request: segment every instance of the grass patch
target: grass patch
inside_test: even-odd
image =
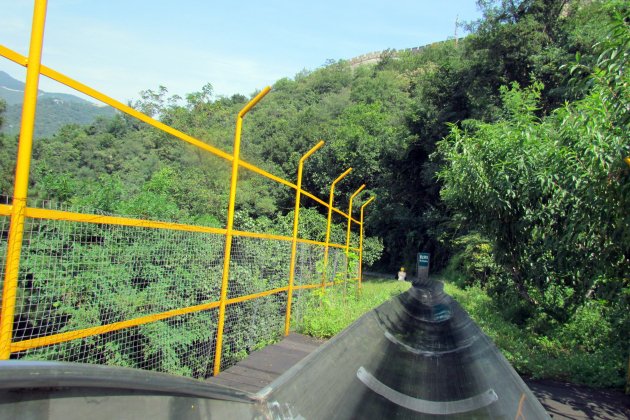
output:
[[[361,316],[386,301],[410,288],[410,283],[395,280],[377,279],[371,279],[363,282],[362,293],[358,294],[355,286],[348,287],[345,293],[342,286],[325,289],[324,293],[320,290],[312,291],[308,296],[302,319],[298,325],[297,332],[319,338],[330,338],[344,329]]]
[[[625,360],[614,348],[592,351],[564,342],[560,333],[555,337],[538,335],[529,330],[520,328],[516,325],[505,320],[501,315],[499,309],[483,289],[477,286],[462,289],[451,283],[445,282],[445,291],[460,303],[485,334],[489,336],[516,370],[522,375],[538,379],[553,379],[596,387],[622,387],[624,383]]]

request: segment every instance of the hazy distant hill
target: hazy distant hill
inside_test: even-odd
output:
[[[50,93],[39,90],[37,116],[35,131],[35,137],[47,137],[53,135],[61,126],[72,123],[79,124],[89,124],[100,116],[110,117],[114,115],[114,110],[109,107],[100,107],[90,102],[73,95],[61,93]],[[0,97],[8,104],[4,117],[4,124],[0,130],[5,133],[12,134],[17,134],[19,130],[24,87],[24,83],[13,78],[5,72],[0,71]]]

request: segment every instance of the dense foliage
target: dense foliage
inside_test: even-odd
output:
[[[245,118],[242,158],[286,179],[294,179],[299,158],[321,138],[328,144],[306,161],[304,189],[326,197],[332,180],[349,166],[355,170],[336,187],[336,206],[346,208],[349,194],[366,182],[366,192],[355,200],[355,209],[372,193],[378,198],[366,211],[366,262],[384,270],[414,265],[416,252],[430,252],[433,269],[448,267],[465,285],[478,284],[490,294],[507,319],[544,337],[564,337],[564,343],[613,360],[616,384],[629,348],[628,286],[628,168],[622,159],[628,155],[628,10],[623,1],[549,0],[480,0],[483,18],[467,25],[470,33],[466,38],[433,44],[416,53],[384,54],[377,65],[353,67],[346,61],[330,61],[320,68],[276,81],[270,94]],[[66,125],[53,136],[35,141],[30,190],[33,200],[47,200],[114,213],[224,227],[230,165],[125,116],[119,115],[86,126]],[[246,96],[216,97],[210,84],[184,98],[170,96],[166,88],[142,91],[135,108],[226,151],[231,150],[235,114],[247,101]],[[287,234],[291,228],[294,192],[241,169],[237,205],[237,228]],[[0,194],[11,194],[16,137],[0,134]],[[322,241],[323,209],[305,198],[300,235]],[[335,241],[344,242],[343,220],[336,217]]]
[[[597,47],[599,57],[590,68],[579,61],[572,65],[573,82],[587,86],[585,97],[567,104],[542,117],[537,117],[543,86],[539,81],[522,90],[516,82],[501,89],[503,107],[496,123],[468,119],[461,127],[452,126],[449,136],[439,143],[437,154],[445,163],[439,175],[444,184],[441,194],[444,201],[459,217],[458,222],[466,234],[454,242],[462,250],[451,262],[467,274],[464,284],[476,283],[486,288],[508,319],[543,337],[556,340],[568,351],[577,351],[585,360],[590,356],[602,370],[591,378],[595,384],[618,384],[622,381],[630,338],[630,288],[628,282],[630,257],[630,169],[624,160],[630,153],[628,134],[630,127],[630,78],[627,71],[630,31],[627,9],[621,8],[608,26],[609,33]]]
[[[55,97],[46,97],[38,100],[38,112],[36,122],[34,135],[40,138],[53,136],[62,126],[72,123],[81,124],[89,124],[101,117],[110,117],[114,115],[113,109],[106,106],[101,107],[93,105],[87,101],[81,102],[59,99]],[[8,104],[6,111],[4,129],[0,129],[9,135],[14,135],[19,132],[20,128],[22,104]]]
[[[34,135],[39,138],[52,136],[63,126],[71,123],[84,124],[90,124],[99,117],[111,117],[115,114],[113,109],[107,106],[98,106],[88,101],[73,95],[58,93],[48,93],[40,90],[38,94],[38,110]],[[19,133],[20,127],[23,96],[25,86],[24,82],[15,79],[0,70],[0,113],[4,113],[0,126],[0,133],[12,135]]]
[[[306,303],[299,316],[298,332],[320,338],[329,338],[340,332],[367,312],[377,307],[386,301],[408,289],[410,283],[395,280],[378,278],[369,278],[364,281],[360,294],[354,289],[346,292],[341,288],[327,289],[323,294],[320,290],[313,292],[306,296]]]
[[[558,328],[554,335],[540,334],[511,322],[503,317],[501,305],[494,300],[478,284],[463,289],[448,281],[445,286],[445,291],[456,299],[488,336],[492,339],[519,374],[536,379],[551,378],[562,381],[598,387],[622,386],[624,382],[623,372],[626,361],[622,356],[623,350],[621,343],[615,343],[611,346],[611,336],[615,336],[616,325],[606,316],[606,308],[600,303],[596,301],[581,309],[569,322]],[[450,279],[448,274],[445,279]]]

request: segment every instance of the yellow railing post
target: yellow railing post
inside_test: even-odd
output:
[[[303,167],[305,160],[324,145],[324,141],[321,141],[302,156],[299,162],[297,176],[297,185],[295,202],[294,217],[290,266],[289,282],[287,294],[287,306],[285,320],[285,336],[289,334],[293,287],[295,275],[295,269],[297,245],[297,240],[299,224],[299,216],[301,196],[301,187],[302,183]]]
[[[225,310],[227,297],[230,262],[233,233],[233,229],[235,202],[237,186],[240,152],[240,148],[242,124],[244,116],[270,91],[271,87],[266,87],[257,95],[238,113],[237,117],[234,141],[232,167],[228,208],[223,269],[219,309],[217,332],[213,370],[214,376],[219,375],[222,351],[223,334],[225,319]]]
[[[346,242],[346,255],[349,251],[350,239],[351,232],[352,212],[353,199],[358,195],[358,194],[362,192],[366,185],[364,184],[363,184],[352,194],[349,200],[348,215],[347,231]]]
[[[360,209],[360,230],[359,253],[359,279],[358,281],[359,287],[360,290],[362,286],[362,268],[363,246],[363,240],[364,232],[363,228],[364,216],[364,208],[373,201],[376,197],[372,197],[362,205]]]
[[[349,200],[348,215],[347,231],[346,242],[346,247],[345,251],[347,255],[349,251],[349,250],[351,230],[352,214],[352,208],[353,200],[358,194],[362,192],[366,185],[364,184],[363,184],[351,195]]]
[[[346,258],[346,281],[348,281],[349,273],[349,252],[351,231],[352,215],[352,210],[353,200],[356,196],[362,192],[366,185],[363,184],[351,195],[349,200],[348,215],[347,231],[346,240],[345,254]]]
[[[16,296],[24,226],[24,210],[27,203],[29,176],[39,81],[47,4],[47,0],[36,0],[34,9],[23,106],[17,157],[16,169],[9,235],[8,239],[0,321],[0,360],[10,359]]]
[[[327,223],[325,243],[324,259],[324,263],[322,277],[322,288],[326,288],[325,287],[327,281],[328,267],[328,259],[330,239],[330,233],[332,217],[333,202],[334,196],[335,185],[351,172],[353,168],[349,168],[336,178],[331,185],[330,190],[328,208]]]

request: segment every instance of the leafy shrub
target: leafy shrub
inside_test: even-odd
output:
[[[457,280],[460,286],[476,284],[483,286],[487,285],[490,279],[498,275],[499,268],[494,260],[493,249],[492,243],[477,232],[473,232],[457,238],[453,241],[453,247],[456,251],[455,255],[450,259],[447,269],[453,273],[461,273]]]
[[[519,374],[535,378],[560,380],[597,387],[622,387],[625,381],[625,369],[628,356],[627,337],[627,330],[617,330],[613,314],[615,310],[601,302],[591,301],[581,306],[566,324],[553,323],[553,328],[547,330],[547,334],[540,334],[533,329],[518,325],[505,319],[499,306],[484,290],[475,284],[463,290],[450,281],[445,284],[445,291],[454,297],[483,331],[490,337]]]
[[[298,325],[298,332],[320,338],[328,338],[337,334],[361,316],[372,309],[409,288],[409,283],[390,280],[364,281],[362,291],[359,295],[353,285],[348,293],[341,285],[333,288],[320,289],[310,292],[306,298],[306,305],[301,322]]]
[[[364,238],[363,245],[363,262],[364,266],[369,267],[371,266],[380,259],[383,252],[384,247],[382,238],[377,237],[368,237]]]
[[[440,194],[447,206],[466,222],[466,228],[478,231],[493,245],[489,249],[498,269],[481,283],[493,300],[494,309],[513,325],[521,328],[516,337],[524,348],[516,348],[508,341],[503,348],[509,359],[522,370],[536,376],[549,375],[597,385],[619,383],[630,345],[630,303],[627,284],[630,249],[629,188],[630,172],[625,158],[630,154],[627,132],[630,124],[630,87],[628,71],[630,28],[627,6],[614,3],[614,19],[608,23],[609,34],[596,48],[600,55],[591,67],[578,62],[573,64],[576,84],[583,83],[584,97],[541,117],[539,110],[543,84],[536,82],[523,90],[515,83],[501,88],[503,114],[496,122],[470,120],[451,128],[451,134],[439,143],[436,156],[446,163],[438,175],[445,185]],[[448,274],[458,273],[457,284],[468,284],[483,276],[489,260],[482,258],[482,242],[470,234],[459,239],[459,251]]]

